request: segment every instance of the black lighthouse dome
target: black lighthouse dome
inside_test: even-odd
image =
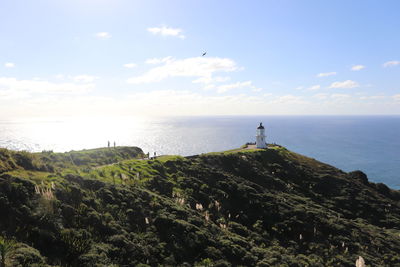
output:
[[[260,124],[257,129],[264,129],[264,127],[260,121]]]

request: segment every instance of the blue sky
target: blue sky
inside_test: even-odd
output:
[[[101,0],[37,1],[1,0],[0,8],[0,118],[22,117],[102,115],[180,115],[275,114],[400,114],[400,20],[398,16],[400,1],[323,1],[317,0],[243,1],[155,1]]]

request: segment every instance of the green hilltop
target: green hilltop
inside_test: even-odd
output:
[[[190,157],[168,156],[146,159],[142,149],[135,147],[119,147],[57,153],[46,151],[39,153],[22,152],[0,149],[0,249],[9,243],[9,252],[4,254],[6,266],[289,266],[355,266],[356,259],[361,255],[368,266],[400,266],[400,191],[393,190],[382,184],[371,183],[361,171],[346,173],[334,167],[295,153],[279,146],[274,146],[269,149],[237,149],[225,152],[204,154]]]

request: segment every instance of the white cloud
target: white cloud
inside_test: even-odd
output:
[[[350,98],[351,96],[347,94],[333,94],[332,93],[331,98],[337,99],[341,99]]]
[[[225,82],[230,80],[230,77],[228,76],[219,76],[215,77],[201,77],[197,79],[192,81],[194,83],[202,83],[206,84],[215,83]]]
[[[308,88],[306,89],[311,90],[318,90],[322,87],[319,85],[314,85]]]
[[[177,115],[181,114],[192,115],[196,115],[200,114],[205,115],[217,115],[240,114],[258,114],[260,109],[265,109],[265,99],[261,99],[257,97],[248,96],[243,94],[235,95],[219,95],[215,96],[205,95],[188,91],[166,90],[162,90],[158,91],[153,91],[146,93],[133,93],[128,99],[138,104],[136,105],[129,104],[130,109],[135,108],[140,112],[147,109],[150,113],[159,110],[163,110],[164,115]],[[153,108],[157,105],[157,109]]]
[[[238,82],[231,84],[221,85],[217,87],[217,92],[220,93],[224,93],[230,90],[240,88],[249,87],[253,88],[252,83],[251,81],[248,81],[244,82]]]
[[[383,67],[391,67],[396,66],[400,64],[400,61],[387,61],[389,62],[385,62],[383,65]]]
[[[316,94],[311,97],[316,98],[322,100],[326,99],[330,96],[328,94],[324,93],[318,93],[320,94]]]
[[[381,99],[385,99],[386,97],[387,96],[379,95],[376,95],[372,96],[361,96],[360,99],[363,100],[372,100]]]
[[[355,65],[351,67],[351,70],[354,71],[359,71],[365,68],[367,68],[363,65]]]
[[[399,101],[400,103],[400,94],[395,94],[397,95],[393,95],[392,97],[395,101]]]
[[[203,90],[208,91],[215,88],[217,86],[213,84],[208,84],[204,86],[203,89]]]
[[[89,75],[84,74],[86,75],[79,75],[72,77],[72,80],[75,82],[87,83],[91,83],[98,79],[98,77]]]
[[[280,96],[271,102],[271,103],[276,104],[303,104],[305,103],[304,98],[300,96],[297,96],[289,94],[287,95]]]
[[[359,84],[357,82],[350,80],[345,80],[347,81],[339,82],[335,82],[331,84],[329,88],[342,88],[349,89],[359,87]]]
[[[239,69],[236,64],[232,59],[227,58],[209,57],[194,57],[178,60],[172,59],[165,61],[163,65],[155,67],[151,69],[142,75],[130,78],[127,81],[128,83],[135,84],[158,82],[167,78],[172,77],[190,77],[207,78],[211,78],[214,73],[219,72],[231,72]]]
[[[138,65],[134,63],[129,63],[122,65],[126,68],[134,68]]]
[[[9,62],[7,62],[3,65],[7,68],[14,68],[15,67],[15,63]]]
[[[324,73],[320,73],[316,76],[319,77],[323,77],[332,76],[338,74],[335,72],[328,72]]]
[[[51,94],[30,96],[28,91],[13,90],[0,87],[0,118],[33,117],[47,117],[72,116],[76,117],[89,116],[115,117],[122,116],[138,116],[143,115],[143,110],[146,110],[146,116],[154,115],[158,116],[191,115],[220,115],[285,114],[371,114],[371,112],[378,114],[400,114],[400,93],[390,97],[391,101],[360,101],[358,97],[342,94],[318,94],[311,97],[291,95],[274,95],[267,93],[256,96],[249,96],[245,94],[227,95],[211,95],[207,93],[177,90],[135,91],[130,95],[116,95],[112,97],[96,96],[89,94]]]
[[[185,39],[185,36],[182,34],[183,30],[178,28],[173,28],[165,26],[160,26],[162,27],[156,27],[148,28],[147,30],[151,33],[155,35],[168,36],[172,36],[177,37],[181,39]]]
[[[1,89],[0,87],[0,98],[2,101],[7,100],[18,99],[27,98],[29,97],[29,93],[22,91],[18,91],[10,89]]]
[[[146,64],[150,64],[154,65],[168,62],[173,60],[175,59],[171,56],[166,56],[168,57],[160,58],[151,58],[146,60],[145,62]]]
[[[300,90],[304,89],[304,86],[299,86],[294,89],[296,90]]]
[[[41,80],[19,80],[13,77],[0,77],[0,91],[2,95],[6,94],[9,96],[28,96],[32,94],[80,94],[88,92],[94,89],[95,85],[90,83],[81,84],[69,83],[55,83],[47,81]]]
[[[99,32],[94,35],[97,37],[97,38],[105,40],[105,39],[109,39],[113,36],[109,33],[107,32]]]

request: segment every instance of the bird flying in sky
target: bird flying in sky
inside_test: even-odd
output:
[[[203,52],[202,56],[205,56],[207,53],[208,52]]]

